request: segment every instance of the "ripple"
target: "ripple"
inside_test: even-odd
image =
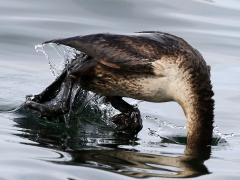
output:
[[[211,173],[207,176],[201,177],[207,179],[239,179],[238,167],[240,162],[239,155],[239,93],[239,56],[240,33],[239,17],[240,3],[236,0],[192,0],[186,1],[172,0],[168,1],[150,0],[131,0],[115,1],[109,0],[75,1],[58,0],[46,1],[13,0],[9,1],[0,0],[0,19],[1,23],[0,34],[0,78],[1,82],[0,103],[0,163],[0,179],[58,179],[120,179],[158,177],[191,177]],[[50,69],[46,59],[34,51],[34,45],[55,38],[101,32],[114,32],[127,33],[143,30],[156,30],[169,32],[181,36],[202,52],[206,60],[212,67],[213,83],[216,102],[216,114],[211,156],[204,166],[203,161],[209,158],[209,151],[201,159],[185,156],[186,138],[185,119],[181,113],[173,113],[174,107],[157,105],[143,103],[139,107],[143,113],[154,112],[156,116],[152,114],[144,118],[144,127],[137,138],[131,139],[115,133],[114,128],[108,118],[117,113],[104,103],[100,97],[91,94],[81,103],[79,98],[79,112],[68,115],[66,123],[60,123],[58,117],[52,121],[42,119],[33,114],[21,110],[11,111],[23,102],[26,94],[37,93],[49,84],[54,78],[50,73],[51,68],[57,75],[60,71],[65,62],[52,47],[51,51],[56,55],[49,54],[52,61]],[[74,89],[77,98],[78,87]]]
[[[194,1],[205,3],[207,3],[214,6],[225,8],[235,10],[240,10],[240,6],[238,0],[223,0],[219,1],[215,0],[196,0]]]

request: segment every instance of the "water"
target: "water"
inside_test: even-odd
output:
[[[22,0],[0,0],[0,122],[0,179],[46,179],[50,180],[57,179],[130,179],[134,177],[150,177],[154,178],[172,175],[180,171],[197,176],[201,179],[239,179],[240,151],[240,130],[239,117],[240,85],[239,81],[240,65],[239,51],[240,45],[240,3],[236,0],[150,0],[146,1],[140,0],[92,0],[88,1],[80,0],[63,1],[65,0],[40,1]],[[48,60],[41,54],[35,52],[34,46],[44,41],[56,38],[102,32],[123,33],[135,32],[144,30],[157,30],[171,33],[183,37],[201,52],[212,69],[212,79],[214,88],[216,104],[215,109],[215,128],[211,156],[203,165],[185,164],[179,160],[184,154],[186,136],[185,131],[185,119],[182,111],[178,105],[174,103],[155,104],[144,102],[138,104],[144,119],[144,127],[136,139],[129,139],[115,134],[111,125],[101,117],[102,111],[96,111],[94,105],[89,104],[78,118],[73,118],[66,124],[55,121],[51,122],[36,117],[30,114],[9,112],[23,103],[27,94],[36,94],[53,81],[54,77],[49,70]],[[128,101],[136,103],[133,99]]]

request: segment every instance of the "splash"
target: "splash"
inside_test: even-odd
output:
[[[35,46],[35,49],[37,53],[41,53],[45,56],[48,61],[50,68],[50,70],[54,77],[56,77],[60,75],[65,67],[70,63],[78,56],[82,54],[81,52],[73,48],[67,46],[61,45],[57,45],[53,43],[49,43],[47,44],[39,44]]]
[[[64,116],[65,122],[67,122],[73,116],[80,115],[80,113],[82,117],[83,111],[88,111],[87,115],[92,112],[96,115],[97,114],[99,118],[105,121],[108,125],[111,124],[110,117],[114,116],[117,112],[111,105],[105,102],[104,97],[101,96],[89,91],[84,91],[79,84],[74,84],[72,91],[70,103],[70,109],[69,113]],[[63,70],[67,68],[70,63],[76,59],[80,59],[84,60],[87,56],[86,54],[79,51],[73,48],[63,45],[59,45],[52,43],[45,44],[39,44],[35,46],[36,53],[42,53],[48,61],[50,69],[50,71],[55,78],[59,76],[63,71]],[[61,99],[56,98],[58,102]]]
[[[149,136],[155,137],[160,139],[162,143],[167,143],[173,144],[171,143],[178,144],[183,144],[185,145],[187,141],[186,126],[180,126],[173,123],[165,120],[161,120],[161,117],[153,116],[146,115],[145,118],[146,120],[155,121],[158,125],[155,129],[151,128],[148,128],[147,131]],[[224,146],[228,145],[228,140],[231,138],[236,136],[237,135],[236,133],[232,133],[226,134],[222,133],[218,126],[215,126],[213,130],[212,145],[213,146],[221,147]]]

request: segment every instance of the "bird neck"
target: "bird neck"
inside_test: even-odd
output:
[[[213,129],[214,107],[214,101],[212,98],[213,94],[212,87],[209,77],[204,81],[195,81],[196,83],[192,82],[185,92],[186,92],[185,97],[181,99],[179,97],[178,102],[182,107],[184,111],[187,120],[187,143],[185,153],[186,154],[197,156],[204,152],[205,153],[210,154],[205,151],[211,151],[211,145]]]
[[[195,155],[195,156],[207,151],[210,150],[211,143],[213,130],[213,103],[212,99],[209,99],[209,101],[205,101],[198,100],[193,103],[189,103],[189,104],[184,106],[185,111],[187,119],[187,144],[185,153],[191,155]]]

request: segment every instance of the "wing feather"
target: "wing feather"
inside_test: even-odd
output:
[[[137,34],[127,35],[105,34],[95,34],[83,36],[79,36],[63,39],[59,39],[46,42],[44,43],[52,43],[61,44],[72,47],[80,51],[85,53],[93,58],[98,63],[109,68],[116,70],[126,71],[136,73],[145,73],[154,74],[154,72],[152,64],[155,60],[160,59],[162,55],[167,53],[166,49],[172,47],[166,47],[167,44],[163,34],[156,33],[150,32],[141,32]]]

